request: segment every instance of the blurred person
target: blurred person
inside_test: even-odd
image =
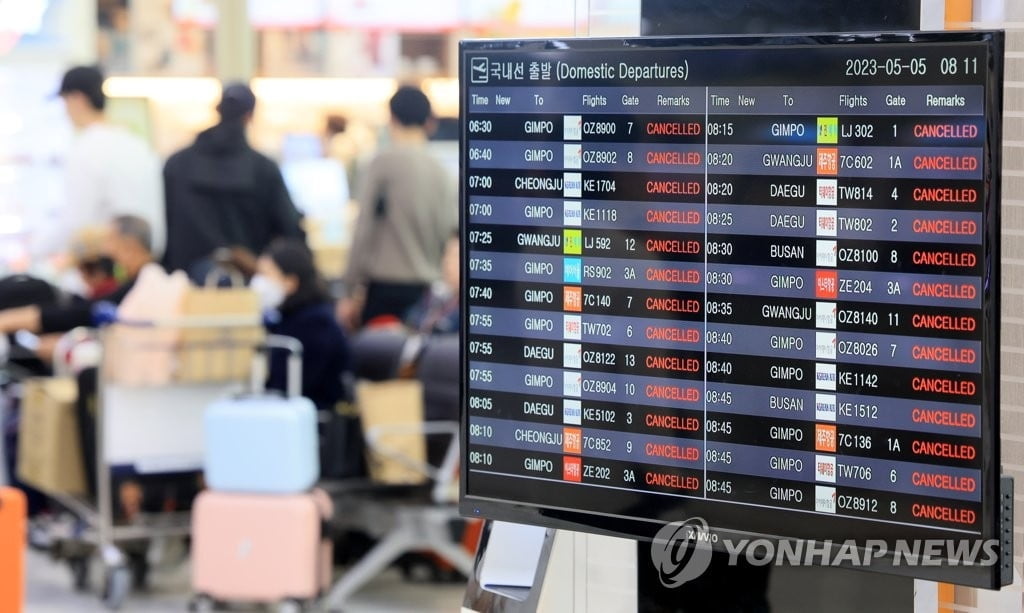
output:
[[[21,330],[37,334],[69,331],[77,327],[93,327],[100,310],[109,304],[119,304],[133,287],[136,278],[144,266],[153,261],[151,229],[146,220],[136,216],[122,215],[114,218],[111,222],[106,241],[106,252],[124,277],[117,289],[99,299],[87,300],[69,304],[58,303],[20,307],[0,311],[0,333],[12,333]]]
[[[164,171],[168,235],[168,243],[163,262],[169,271],[180,269],[186,271],[193,280],[202,283],[207,272],[214,266],[213,257],[218,250],[229,249],[236,265],[249,276],[255,271],[257,255],[263,252],[274,239],[284,237],[304,240],[300,214],[294,205],[277,164],[251,147],[246,138],[246,130],[255,108],[256,98],[247,85],[236,83],[225,86],[217,110],[221,118],[218,124],[200,133],[193,144],[172,155],[165,164]]]
[[[66,162],[67,207],[57,219],[36,238],[33,251],[39,256],[63,255],[76,233],[85,228],[102,226],[118,215],[133,215],[144,219],[150,227],[152,248],[155,253],[161,253],[165,239],[164,198],[159,160],[147,143],[124,128],[108,123],[105,119],[106,96],[103,91],[104,76],[96,67],[79,66],[68,70],[63,76],[58,94],[63,100],[67,114],[77,133]]]
[[[70,250],[71,259],[78,275],[79,288],[70,300],[72,304],[82,304],[86,301],[100,301],[116,291],[121,286],[115,271],[115,263],[106,250],[107,232],[94,227],[84,232],[80,232]],[[52,332],[38,337],[33,341],[29,339],[36,357],[42,360],[44,364],[50,365],[53,360],[55,349],[63,336],[63,332]]]
[[[134,285],[134,281],[145,265],[153,262],[151,229],[147,221],[137,216],[122,215],[112,218],[103,241],[105,257],[109,257],[123,278],[117,289],[103,296],[71,303],[61,302],[50,302],[0,310],[0,333],[12,333],[24,330],[36,334],[47,334],[67,331],[77,327],[94,325],[99,311],[108,305],[120,303]],[[87,478],[94,479],[90,474],[91,459],[95,457],[88,441],[92,440],[93,424],[79,409],[78,416],[79,432]],[[36,351],[41,355],[52,352],[54,336],[40,340]],[[133,500],[131,491],[121,489],[122,508],[131,509]],[[47,529],[32,531],[35,544],[45,544],[48,539]],[[80,399],[79,406],[87,406],[80,400],[85,397],[81,390],[83,373],[79,373]],[[92,389],[95,390],[95,369],[92,373]]]
[[[459,255],[459,235],[455,231],[446,243],[441,267],[442,276],[425,290],[418,301],[410,308],[403,319],[389,316],[378,316],[368,325],[363,327],[353,338],[353,363],[358,377],[376,380],[394,377],[409,378],[417,376],[424,348],[438,336],[458,335],[460,322],[459,295],[460,264]]]
[[[266,317],[268,333],[292,337],[302,343],[302,395],[312,400],[319,410],[333,410],[344,394],[342,375],[349,367],[349,346],[347,338],[334,316],[333,301],[316,269],[312,253],[303,242],[292,239],[278,239],[258,258],[256,275],[251,279],[251,287],[258,295]],[[275,355],[271,361],[267,388],[284,391],[287,385],[286,359],[284,355]]]
[[[119,284],[115,275],[113,259],[103,254],[85,259],[76,257],[76,265],[85,286],[84,297],[88,299],[100,299],[114,292],[118,288]]]
[[[95,227],[79,233],[74,242],[70,251],[71,256],[82,282],[82,298],[96,300],[101,299],[117,290],[120,284],[115,273],[115,263],[106,250],[105,242],[108,232]]]
[[[441,278],[433,283],[427,291],[406,315],[405,324],[413,331],[423,334],[455,334],[459,333],[460,273],[459,233],[455,231],[446,243],[441,265]]]
[[[330,115],[326,118],[325,129],[325,145],[324,150],[327,157],[336,160],[344,166],[349,185],[354,185],[358,183],[358,177],[359,163],[370,156],[375,151],[377,144],[377,133],[362,121],[339,115]]]
[[[456,194],[443,166],[427,149],[428,134],[433,122],[429,99],[417,87],[403,86],[390,98],[390,146],[378,153],[361,173],[357,199],[359,212],[351,247],[345,283],[346,296],[339,302],[338,318],[352,329],[382,316],[403,317],[440,275],[440,262],[446,241],[458,224]]]
[[[97,41],[98,55],[106,67],[116,72],[126,73],[131,71],[130,40],[131,30],[130,17],[127,4],[124,0],[97,0]]]
[[[324,126],[325,146],[325,150],[329,150],[331,141],[336,137],[344,134],[348,128],[349,121],[344,115],[331,114],[326,117]]]
[[[110,313],[130,292],[143,268],[154,261],[151,230],[146,220],[135,216],[124,215],[115,217],[111,222],[103,242],[105,255],[114,263],[120,282],[117,288],[104,296],[69,304],[61,303],[28,306],[0,311],[0,332],[9,333],[22,330],[38,334],[65,332],[78,327],[94,327],[99,320],[109,317]],[[194,475],[185,474],[168,476],[162,475],[149,479],[133,475],[115,475],[113,487],[116,492],[121,518],[132,521],[143,508],[155,509],[179,504],[179,498],[191,500],[196,490]],[[95,492],[95,476],[92,463],[95,453],[94,441],[95,427],[90,407],[96,406],[90,399],[96,395],[96,368],[87,368],[77,374],[79,394],[76,406],[81,449],[83,453],[85,471],[90,490]],[[56,337],[52,335],[41,340],[39,352],[52,351],[53,347],[48,341]],[[152,491],[145,492],[146,485],[150,482],[154,483]]]

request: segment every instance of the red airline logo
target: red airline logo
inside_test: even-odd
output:
[[[582,472],[582,459],[579,457],[563,457],[563,480],[574,482],[581,482]]]
[[[563,310],[571,312],[582,312],[582,288],[580,287],[565,286],[563,294]]]
[[[822,175],[838,175],[838,163],[839,157],[837,148],[817,148],[817,174]]]
[[[838,296],[838,276],[837,271],[831,270],[817,270],[815,273],[815,292],[816,298],[823,299],[836,299]]]
[[[563,431],[563,449],[564,453],[578,454],[582,454],[582,430],[579,428],[575,428],[565,427]]]
[[[816,451],[835,453],[837,449],[837,427],[833,425],[816,424],[816,428],[815,447]]]

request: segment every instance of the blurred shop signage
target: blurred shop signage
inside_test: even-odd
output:
[[[197,26],[201,28],[210,29],[216,27],[218,14],[216,5],[213,0],[173,0],[171,7],[173,19],[180,24],[188,24]]]
[[[393,0],[387,3],[371,0],[327,0],[327,21],[330,26],[369,29],[396,29],[408,31],[434,31],[454,29],[459,26],[461,14],[460,7],[461,3],[457,0],[433,0],[427,3],[420,0]]]
[[[262,29],[287,28],[327,28],[369,30],[389,30],[431,32],[447,31],[463,27],[474,28],[489,28],[507,26],[530,29],[562,28],[574,22],[575,4],[572,0],[431,0],[427,2],[420,0],[298,0],[248,0],[249,18],[255,28]]]
[[[248,0],[248,12],[250,21],[253,27],[262,29],[285,28],[318,28],[324,24],[326,17],[325,0],[289,0],[285,2],[278,0]]]
[[[532,0],[473,0],[466,3],[463,17],[466,25],[473,27],[486,27],[517,26],[521,28],[553,28],[564,27],[573,23],[575,14],[575,3],[570,1]]]
[[[23,35],[38,34],[43,28],[44,16],[49,5],[49,0],[0,0],[0,55],[9,52]]]

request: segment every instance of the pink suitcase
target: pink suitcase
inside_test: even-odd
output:
[[[325,522],[332,516],[333,506],[329,497],[321,490],[315,489],[307,493],[288,495],[258,495],[204,491],[196,499],[192,513],[192,587],[199,601],[250,602],[265,603],[287,601],[307,602],[316,599],[330,586],[332,576],[332,545],[324,530]]]

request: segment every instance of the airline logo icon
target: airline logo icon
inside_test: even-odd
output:
[[[582,203],[578,201],[563,201],[563,225],[567,226],[580,227],[582,224]]]
[[[833,332],[816,332],[816,359],[820,359],[835,360],[837,356],[837,334]]]
[[[582,260],[579,258],[564,258],[563,263],[563,282],[577,284],[582,283]]]
[[[836,385],[837,375],[836,364],[829,364],[815,363],[815,385],[817,390],[836,391]]]
[[[579,457],[567,456],[563,458],[563,480],[573,482],[581,482],[582,474],[582,459]]]
[[[837,241],[833,240],[816,240],[816,265],[820,267],[837,267]]]
[[[563,310],[573,312],[582,312],[582,288],[567,286],[563,288]]]
[[[817,174],[822,175],[838,175],[839,156],[837,148],[817,148]]]
[[[837,206],[838,194],[837,183],[837,179],[826,179],[818,178],[816,188],[816,204],[820,206]]]
[[[563,249],[565,254],[572,255],[581,255],[583,246],[582,231],[578,229],[563,229]]]
[[[837,271],[821,270],[815,270],[815,297],[821,299],[834,299],[838,297],[838,275]]]
[[[837,117],[817,117],[817,144],[837,144],[839,134]]]
[[[563,338],[566,340],[582,340],[582,320],[581,315],[567,315],[563,315]]]
[[[816,327],[826,329],[837,329],[837,305],[833,302],[816,302]]]
[[[822,421],[835,422],[837,415],[837,397],[833,394],[815,394],[815,420]]]
[[[563,372],[563,395],[580,399],[582,391],[582,373],[577,371],[575,372]]]
[[[837,449],[837,427],[834,425],[816,424],[815,429],[815,450],[823,452],[835,453]]]
[[[568,140],[577,141],[582,139],[582,125],[583,121],[581,115],[565,115],[563,118],[563,140]]]
[[[838,224],[837,219],[837,212],[833,210],[816,210],[816,230],[817,236],[830,237],[836,237]]]
[[[582,169],[582,144],[563,144],[563,167],[567,169]]]
[[[570,399],[563,399],[563,423],[569,425],[581,425],[582,421],[582,408],[580,400]]]
[[[582,430],[579,428],[564,427],[563,430],[563,452],[578,455],[582,454]]]
[[[563,175],[564,196],[568,198],[582,198],[582,177],[581,173],[571,173],[565,172]]]
[[[816,481],[831,483],[836,483],[836,456],[815,455],[815,477]]]
[[[578,343],[563,343],[563,367],[568,368],[573,368],[578,369],[582,368],[582,345]]]
[[[815,510],[819,512],[828,513],[836,513],[836,488],[829,486],[815,486]]]

